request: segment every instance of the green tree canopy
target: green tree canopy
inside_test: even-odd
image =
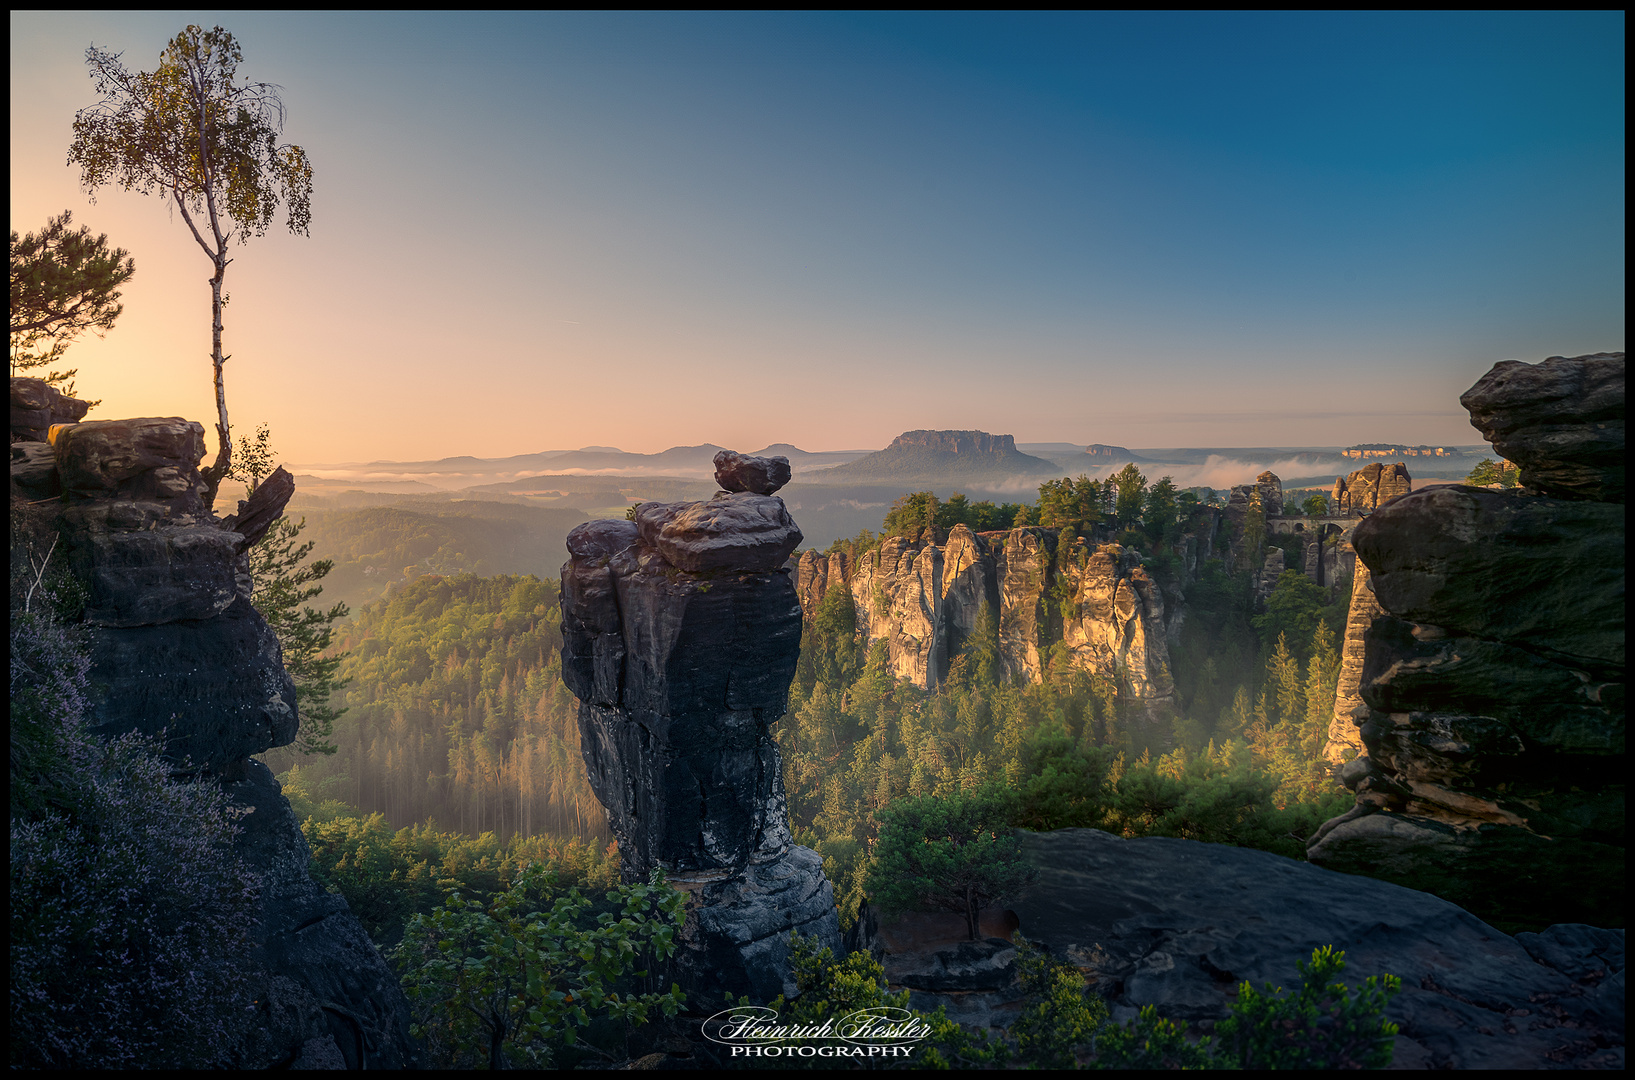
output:
[[[1020,843],[1009,823],[1010,801],[1001,791],[991,788],[978,793],[901,798],[879,813],[880,831],[868,884],[869,896],[889,914],[915,910],[959,912],[965,918],[970,939],[977,941],[980,911],[999,899],[1018,896],[1037,876],[1022,855]]]
[[[75,340],[88,331],[101,336],[112,327],[122,311],[120,287],[134,275],[135,263],[124,249],[110,247],[106,234],[93,237],[88,227],[71,230],[71,211],[66,210],[37,233],[10,234],[10,359],[12,375],[52,367]],[[45,372],[45,380],[72,395],[74,370]]]
[[[898,497],[886,514],[882,527],[883,534],[890,536],[901,536],[913,539],[918,537],[929,527],[935,524],[939,505],[936,495],[929,491],[905,494]]]
[[[1328,499],[1319,492],[1314,492],[1301,503],[1300,508],[1308,517],[1315,518],[1324,516],[1329,512]]]
[[[1115,516],[1120,525],[1127,527],[1139,522],[1143,506],[1143,498],[1147,480],[1132,461],[1107,481],[1116,489]]]
[[[1519,469],[1513,465],[1507,468],[1491,459],[1483,459],[1475,466],[1467,477],[1466,483],[1478,486],[1500,485],[1506,488],[1514,487],[1518,483]]]
[[[1100,517],[1100,508],[1103,498],[1103,485],[1082,474],[1075,480],[1066,478],[1047,481],[1040,486],[1036,524],[1051,529],[1070,528],[1080,534],[1087,534]]]
[[[85,56],[100,102],[76,113],[68,162],[81,168],[81,182],[94,199],[97,188],[108,184],[169,199],[212,264],[212,360],[220,448],[215,462],[204,471],[210,501],[230,468],[232,447],[223,380],[222,310],[229,299],[223,289],[230,243],[265,234],[282,201],[291,233],[307,234],[311,216],[312,168],[302,147],[279,143],[285,112],[276,86],[239,80],[237,70],[243,51],[231,34],[218,26],[206,31],[192,24],[168,43],[154,72],[127,71],[116,54],[91,46]]]

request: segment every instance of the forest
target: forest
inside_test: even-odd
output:
[[[1285,572],[1262,612],[1255,611],[1249,577],[1212,552],[1187,576],[1175,552],[1182,537],[1211,521],[1209,505],[1164,479],[1150,485],[1133,467],[1107,481],[1049,481],[1033,505],[997,505],[923,492],[902,496],[873,531],[831,546],[858,552],[883,538],[964,523],[991,530],[1025,522],[1140,547],[1155,575],[1184,593],[1188,615],[1171,657],[1182,707],[1164,745],[1134,745],[1114,681],[1071,668],[1056,651],[1038,684],[1014,684],[1000,677],[992,618],[954,661],[946,684],[929,693],[889,676],[883,646],[859,647],[849,592],[833,589],[806,625],[787,714],[776,726],[796,839],[821,852],[848,924],[864,899],[868,854],[881,811],[902,797],[973,792],[995,783],[1022,794],[1015,823],[1037,828],[1092,825],[1129,835],[1173,835],[1260,847],[1300,859],[1307,834],[1350,801],[1318,755],[1333,706],[1349,582],[1324,590],[1296,571]],[[419,576],[338,628],[339,669],[333,756],[303,756],[288,748],[265,755],[309,820],[308,837],[317,853],[339,853],[322,872],[330,874],[367,840],[381,874],[406,881],[438,874],[415,866],[487,867],[497,888],[521,844],[578,842],[580,863],[612,840],[580,756],[575,700],[560,679],[559,586],[533,576],[465,574]]]

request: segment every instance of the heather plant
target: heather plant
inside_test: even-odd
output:
[[[209,1067],[241,1043],[253,1016],[252,976],[244,967],[258,910],[258,881],[232,851],[237,819],[220,788],[208,783],[177,782],[157,754],[160,743],[133,734],[105,743],[84,730],[88,660],[80,636],[43,610],[22,610],[14,588],[11,626],[10,1021],[9,1055],[12,1068]]]

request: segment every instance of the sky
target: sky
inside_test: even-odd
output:
[[[104,402],[89,418],[181,414],[213,432],[207,259],[160,198],[103,187],[92,202],[67,158],[74,112],[98,102],[83,59],[88,45],[121,53],[128,68],[152,71],[166,42],[189,23],[228,28],[244,48],[241,76],[282,86],[286,141],[304,147],[316,169],[310,236],[275,229],[233,250],[225,326],[227,400],[236,435],[266,422],[282,459],[307,463],[501,456],[596,444],[640,453],[711,442],[748,451],[779,441],[810,450],[880,448],[905,429],[979,429],[1033,441],[1141,447],[1480,443],[1456,398],[1495,363],[1624,348],[1624,17],[1621,12],[899,14],[11,12],[11,229],[27,233],[64,209],[137,259],[118,325],[69,349],[81,394]]]

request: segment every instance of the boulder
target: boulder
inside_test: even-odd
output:
[[[769,496],[790,482],[791,471],[788,459],[782,456],[760,457],[740,454],[729,450],[723,450],[714,455],[715,479],[723,490],[729,492],[747,492],[759,495]]]
[[[45,442],[51,426],[59,424],[72,424],[81,420],[90,407],[88,403],[64,394],[41,378],[12,377],[10,381],[10,421],[11,441]]]
[[[1497,364],[1460,398],[1475,425],[1500,455],[1519,466],[1521,483],[1531,490],[1559,498],[1624,503],[1625,453],[1624,352],[1549,358],[1536,365],[1507,360]]]
[[[39,502],[56,498],[61,492],[53,449],[47,443],[36,441],[13,441],[11,445],[11,490],[13,499]]]
[[[196,469],[205,452],[203,427],[199,423],[172,417],[87,422],[59,428],[52,434],[61,485],[72,497],[151,501],[163,503],[176,515],[198,515],[204,511],[204,485]]]
[[[1143,1005],[1205,1029],[1226,1016],[1239,984],[1298,986],[1297,961],[1309,959],[1314,948],[1331,945],[1345,952],[1344,982],[1355,986],[1371,975],[1396,974],[1404,984],[1385,1012],[1400,1027],[1394,1067],[1460,1068],[1623,1067],[1622,997],[1596,993],[1622,973],[1622,931],[1553,927],[1527,946],[1436,896],[1367,878],[1338,873],[1265,852],[1170,838],[1123,839],[1090,828],[1021,834],[1026,854],[1040,872],[1036,886],[1012,906],[1024,937],[1079,967],[1119,1020],[1131,1018]],[[1536,959],[1558,945],[1559,957],[1545,964]]]
[[[644,541],[656,549],[671,566],[694,573],[720,569],[772,570],[781,567],[804,538],[779,498],[744,492],[719,494],[708,502],[642,503],[636,510],[636,525]]]

